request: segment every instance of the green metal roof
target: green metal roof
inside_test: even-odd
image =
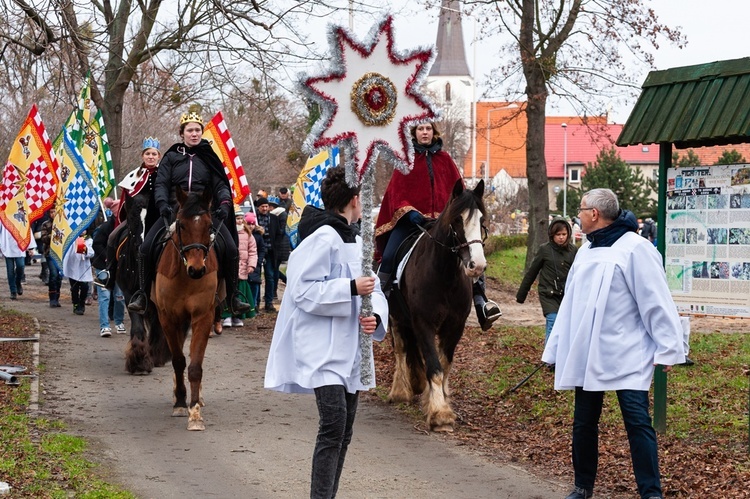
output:
[[[678,148],[695,147],[750,142],[750,57],[740,59],[720,61],[711,63],[650,72],[642,87],[642,92],[617,141],[617,146],[671,142]]]

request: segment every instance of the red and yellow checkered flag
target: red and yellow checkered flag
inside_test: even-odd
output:
[[[17,137],[14,141],[3,172],[3,179],[0,188],[0,221],[17,242],[20,249],[24,250],[29,246],[31,235],[31,224],[45,213],[53,204],[56,198],[58,182],[57,174],[58,164],[52,148],[51,142],[35,105],[33,105]]]

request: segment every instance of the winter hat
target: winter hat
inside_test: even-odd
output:
[[[280,204],[280,200],[277,196],[273,196],[273,195],[268,197],[268,202],[271,206],[276,207],[278,207]]]
[[[257,223],[256,216],[253,212],[249,212],[245,214],[245,219],[246,223],[254,225],[258,224]]]
[[[269,204],[269,200],[265,197],[259,197],[255,202],[256,207],[265,204]]]

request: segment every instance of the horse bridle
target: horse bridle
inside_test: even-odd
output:
[[[170,240],[177,251],[185,267],[188,266],[187,258],[185,254],[187,252],[194,249],[200,249],[203,253],[203,261],[204,265],[211,249],[215,243],[215,237],[217,230],[214,226],[212,219],[211,227],[209,231],[209,236],[210,242],[208,246],[201,243],[193,243],[186,245],[183,244],[181,236],[181,224],[179,220],[176,220],[175,223],[177,238],[179,245],[175,243],[174,238],[170,238]]]
[[[429,231],[420,225],[416,226],[435,243],[443,247],[448,249],[456,255],[461,249],[466,248],[472,244],[479,244],[484,246],[484,242],[487,238],[488,230],[482,225],[483,240],[476,239],[464,242],[454,246],[450,246],[434,238],[429,232]],[[452,239],[455,241],[459,240],[458,234],[451,224],[450,226]]]

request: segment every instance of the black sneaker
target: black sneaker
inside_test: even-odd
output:
[[[593,495],[593,491],[588,491],[582,488],[578,487],[574,487],[573,491],[564,499],[590,499]]]
[[[19,296],[23,295],[23,288],[21,283],[18,283],[17,286],[17,293]]]

